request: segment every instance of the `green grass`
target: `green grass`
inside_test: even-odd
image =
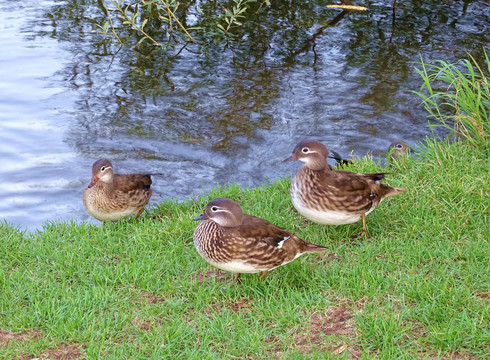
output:
[[[0,230],[0,359],[60,358],[62,351],[72,351],[73,358],[102,359],[183,359],[346,358],[350,355],[367,359],[460,358],[484,359],[490,357],[490,294],[489,173],[488,160],[475,148],[459,142],[450,144],[427,140],[412,157],[393,163],[386,184],[406,187],[407,192],[384,201],[366,220],[371,238],[351,240],[350,235],[360,231],[361,223],[336,227],[309,224],[294,210],[289,197],[289,179],[280,180],[262,188],[241,190],[236,185],[215,190],[194,202],[163,202],[139,219],[97,226],[91,224],[49,223],[39,233],[23,233],[3,223]],[[240,283],[233,283],[233,275],[213,268],[200,258],[193,246],[192,235],[197,222],[190,220],[200,213],[208,201],[217,196],[231,198],[240,203],[246,212],[265,218],[312,242],[328,246],[330,254],[309,254],[271,272],[260,282],[257,274],[244,274]],[[368,158],[351,165],[350,170],[369,172],[384,171]]]

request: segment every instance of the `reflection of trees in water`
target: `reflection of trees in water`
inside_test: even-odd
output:
[[[475,7],[470,11],[467,6],[473,1],[456,1],[446,2],[414,0],[416,1],[398,1],[395,10],[395,20],[388,10],[381,13],[371,11],[364,17],[353,18],[350,26],[356,33],[350,42],[346,60],[349,66],[363,68],[363,74],[360,80],[364,82],[373,81],[370,91],[360,100],[374,107],[376,113],[396,110],[396,100],[392,97],[409,78],[413,73],[412,69],[423,55],[424,60],[455,59],[465,56],[464,51],[468,52],[482,63],[484,59],[483,48],[488,42],[488,24],[490,20],[490,6],[477,1]],[[461,29],[469,24],[475,26],[473,30],[466,28],[466,32]]]
[[[454,1],[443,4],[439,1],[424,1],[418,0],[397,2],[394,22],[391,2],[365,2],[369,10],[364,13],[344,13],[326,9],[322,1],[290,1],[276,0],[259,12],[248,11],[242,27],[235,29],[235,38],[218,44],[206,42],[203,33],[196,33],[198,44],[189,44],[179,53],[184,43],[175,44],[176,48],[159,48],[143,44],[135,50],[126,46],[121,49],[115,42],[110,43],[92,32],[96,24],[103,24],[105,17],[97,2],[68,1],[52,7],[46,15],[53,27],[52,36],[68,42],[75,59],[66,70],[66,77],[81,95],[79,105],[85,117],[83,122],[91,136],[133,135],[168,140],[179,138],[182,142],[215,144],[213,148],[223,150],[238,146],[234,139],[238,136],[253,137],[256,129],[269,129],[274,119],[260,115],[281,92],[281,74],[299,66],[317,67],[322,60],[317,54],[323,52],[326,46],[339,48],[346,71],[353,68],[360,69],[358,83],[369,89],[360,101],[373,107],[375,114],[397,110],[396,93],[414,75],[413,68],[421,53],[425,60],[456,59],[468,51],[478,60],[482,60],[482,47],[488,43],[488,6],[481,1]],[[329,29],[332,25],[345,34],[344,41],[339,43],[328,43]],[[186,27],[187,18],[185,11],[191,11],[194,2],[184,2],[177,14]],[[154,38],[164,38],[161,24],[154,22],[148,28]],[[214,2],[203,2],[202,7],[206,13]],[[131,34],[122,32],[122,36],[131,41]],[[223,7],[231,5],[223,2]]]

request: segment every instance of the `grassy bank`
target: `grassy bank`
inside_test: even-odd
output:
[[[243,191],[233,186],[214,191],[195,202],[179,204],[166,201],[137,220],[104,225],[48,224],[41,233],[25,234],[5,224],[0,226],[0,359],[62,358],[113,359],[173,358],[191,359],[232,358],[340,358],[344,357],[481,359],[490,357],[490,301],[489,164],[482,152],[462,143],[446,144],[428,140],[424,149],[392,166],[386,183],[407,188],[407,192],[384,201],[368,218],[369,239],[351,240],[350,235],[361,230],[361,223],[337,227],[307,224],[292,206],[289,196],[289,179],[278,181],[267,187]],[[263,282],[257,275],[243,275],[241,283],[233,283],[232,275],[213,268],[200,258],[193,246],[192,236],[196,223],[190,219],[200,213],[208,200],[220,196],[229,197],[240,203],[246,212],[265,218],[312,242],[329,247],[329,255],[309,254],[271,272]],[[369,158],[351,165],[350,170],[369,172],[384,171]]]

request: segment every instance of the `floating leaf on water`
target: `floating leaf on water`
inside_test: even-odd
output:
[[[346,5],[327,5],[327,8],[335,8],[345,10],[363,11],[367,11],[367,8],[362,6]]]

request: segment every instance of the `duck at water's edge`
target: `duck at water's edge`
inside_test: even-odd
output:
[[[293,205],[306,218],[317,223],[331,225],[337,225],[353,223],[362,219],[363,227],[361,234],[367,235],[365,217],[378,206],[385,197],[392,196],[404,192],[404,188],[386,186],[380,182],[384,179],[384,173],[366,174],[332,170],[327,163],[328,151],[322,143],[314,140],[305,140],[297,144],[287,161],[299,160],[305,163],[296,174],[292,181],[290,192]]]
[[[93,164],[92,171],[92,178],[90,183],[83,195],[83,202],[88,212],[95,218],[101,221],[116,221],[120,219],[134,216],[135,218],[139,217],[148,203],[152,195],[152,191],[150,188],[152,181],[150,175],[136,174],[123,175],[115,174],[111,162],[106,159],[100,159]]]

